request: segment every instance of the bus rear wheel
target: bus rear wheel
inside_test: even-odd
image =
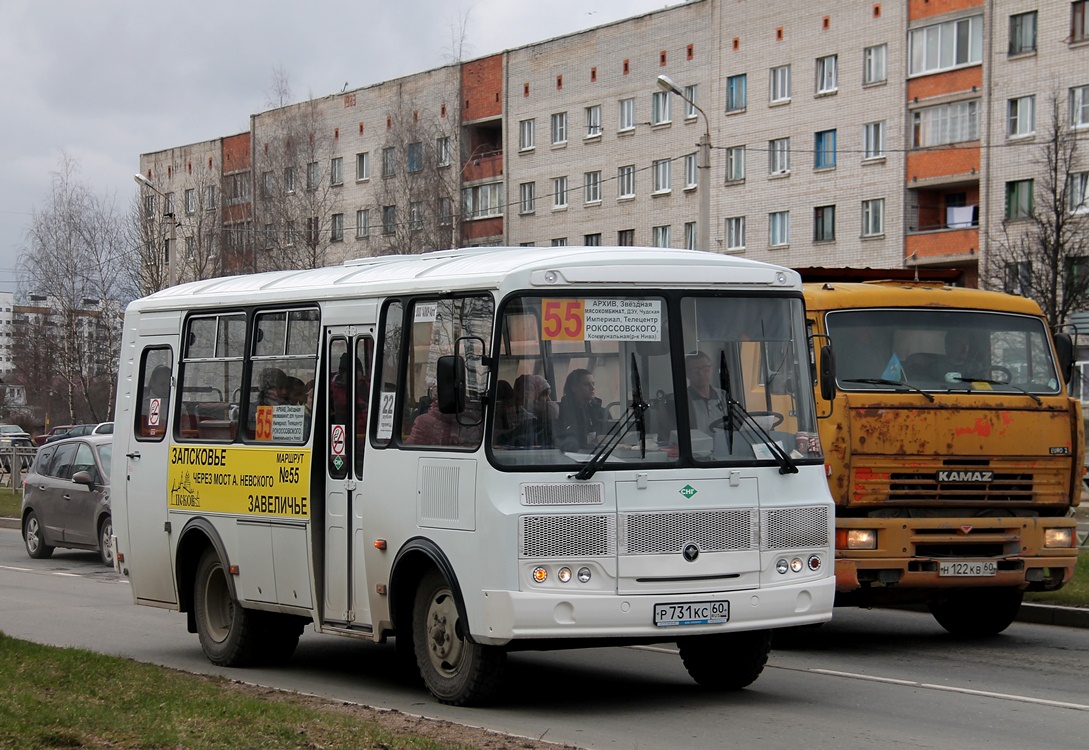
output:
[[[198,565],[194,587],[194,613],[199,639],[204,653],[211,662],[219,666],[236,667],[246,666],[253,663],[258,649],[258,630],[255,613],[244,608],[233,598],[224,566],[215,550],[209,548],[203,554]]]
[[[443,703],[460,706],[485,703],[496,694],[502,682],[506,663],[506,653],[499,648],[474,643],[466,637],[466,625],[461,622],[453,590],[442,574],[433,569],[423,577],[417,590],[412,615],[412,638],[418,668],[425,684],[436,699]]]
[[[984,588],[980,589],[952,589],[941,599],[929,602],[928,606],[936,621],[952,635],[963,638],[982,638],[994,636],[1004,631],[1016,618],[1022,602],[1023,593],[1020,589],[1000,588]]]
[[[772,630],[755,630],[744,632],[695,636],[679,639],[678,646],[683,663],[690,676],[701,686],[709,690],[722,691],[740,690],[755,681],[762,672],[767,661],[771,646]]]

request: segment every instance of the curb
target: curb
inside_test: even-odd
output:
[[[1089,629],[1089,608],[1083,608],[1025,602],[1021,606],[1016,620],[1019,622]],[[19,529],[20,525],[19,519],[0,517],[0,528]]]

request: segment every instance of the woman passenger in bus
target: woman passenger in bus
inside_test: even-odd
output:
[[[439,409],[437,400],[433,400],[425,413],[420,414],[413,420],[410,433],[404,442],[408,445],[429,446],[452,446],[473,447],[479,442],[481,431],[480,423],[462,425],[457,418],[457,414],[444,414]]]
[[[521,374],[515,381],[513,389],[514,393],[515,411],[513,415],[514,426],[507,432],[498,436],[495,442],[499,445],[514,447],[552,446],[553,422],[558,416],[559,404],[551,399],[551,386],[545,378],[532,374]]]

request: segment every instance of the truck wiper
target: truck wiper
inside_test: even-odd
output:
[[[843,382],[850,383],[858,383],[876,385],[884,385],[904,389],[921,394],[930,402],[934,402],[934,397],[928,392],[916,386],[904,381],[897,381],[880,378],[853,378],[851,379],[844,379]]]
[[[568,477],[583,480],[589,479],[602,467],[619,444],[630,426],[635,423],[639,431],[641,447],[641,457],[645,458],[645,439],[646,431],[644,414],[650,406],[642,398],[640,379],[634,353],[631,357],[632,401],[624,418],[613,425],[605,437],[599,444],[596,451],[578,472]]]
[[[1043,404],[1042,400],[1037,395],[1011,383],[984,378],[961,376],[957,376],[952,378],[955,382],[970,383],[978,382],[994,386],[995,385],[1008,387],[1032,398],[1038,406]]]

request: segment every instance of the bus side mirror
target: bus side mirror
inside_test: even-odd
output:
[[[825,345],[821,347],[821,353],[819,373],[819,382],[821,395],[826,401],[831,402],[834,398],[836,392],[835,377],[835,366],[833,353],[831,345]]]
[[[1069,333],[1062,332],[1054,334],[1054,343],[1058,359],[1059,366],[1063,379],[1066,384],[1070,383],[1073,375],[1074,359],[1074,347],[1072,338]]]
[[[461,412],[465,409],[466,399],[466,387],[465,360],[460,356],[454,355],[440,356],[437,361],[437,398],[439,411],[444,414],[456,414]]]

